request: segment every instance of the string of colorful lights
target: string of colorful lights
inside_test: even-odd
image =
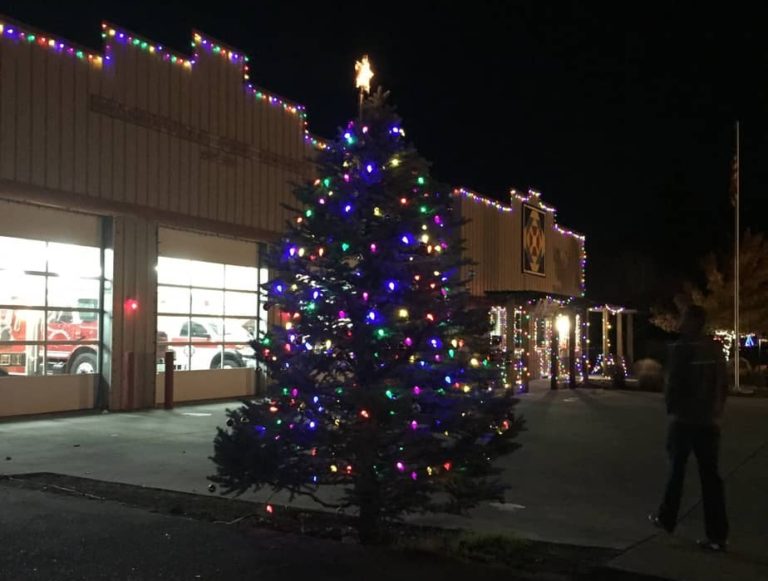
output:
[[[487,206],[492,207],[502,212],[507,213],[512,212],[513,208],[505,205],[499,202],[477,194],[467,189],[459,187],[454,189],[454,195],[463,197],[472,201],[483,204]]]
[[[100,68],[111,62],[113,57],[113,43],[117,42],[156,56],[166,62],[191,71],[199,58],[199,50],[203,49],[213,55],[218,55],[234,65],[241,67],[246,90],[257,99],[303,120],[304,141],[316,149],[322,150],[328,147],[327,142],[309,133],[306,108],[256,86],[250,82],[249,58],[243,54],[205,37],[201,33],[195,32],[191,45],[196,50],[192,58],[181,55],[140,36],[107,23],[102,23],[102,37],[105,42],[104,55],[98,54],[65,41],[40,32],[34,31],[29,26],[12,23],[7,20],[0,22],[0,38],[37,46],[59,54],[66,55]]]
[[[556,214],[555,208],[548,206],[541,201],[540,196],[541,196],[540,192],[533,190],[528,190],[528,196],[523,196],[519,194],[513,188],[510,192],[511,200],[516,200],[523,203],[534,205],[547,212],[554,214]]]
[[[576,239],[580,246],[579,251],[580,281],[580,296],[586,296],[586,266],[587,262],[586,243],[586,236],[569,229],[563,228],[554,221],[556,210],[552,207],[545,205],[540,198],[540,193],[530,189],[528,196],[519,195],[515,190],[510,190],[511,200],[533,205],[553,215],[553,229],[560,234]],[[459,187],[453,190],[454,195],[495,209],[503,213],[510,213],[514,211],[513,206],[504,204],[473,192],[465,188]]]
[[[96,66],[101,66],[103,62],[103,57],[67,42],[61,41],[16,25],[5,22],[0,22],[0,37],[11,40],[33,44],[60,54],[67,55]]]

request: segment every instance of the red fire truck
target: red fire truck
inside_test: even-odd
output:
[[[58,310],[49,312],[46,326],[44,319],[44,310],[26,310],[0,309],[0,341],[25,342],[17,344],[0,343],[0,368],[11,375],[41,375],[46,366],[48,373],[67,373],[88,374],[97,372],[98,311]],[[96,306],[95,301],[79,301],[79,308],[92,308]],[[42,344],[44,333],[43,326],[47,327],[47,355]]]

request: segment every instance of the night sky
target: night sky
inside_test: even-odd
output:
[[[587,234],[589,256],[588,296],[643,307],[673,292],[680,279],[697,273],[699,259],[709,251],[728,252],[733,242],[733,216],[728,196],[735,119],[742,121],[742,204],[744,225],[768,232],[768,35],[764,34],[765,14],[738,11],[736,2],[705,10],[700,3],[640,3],[629,9],[623,3],[475,1],[449,7],[443,2],[206,2],[198,8],[187,2],[0,2],[2,14],[97,49],[101,46],[100,23],[105,19],[187,53],[193,27],[246,52],[251,58],[251,78],[256,84],[307,106],[311,132],[328,137],[355,112],[353,61],[368,52],[377,74],[374,80],[389,89],[415,145],[433,164],[435,178],[506,201],[509,188],[540,190],[544,201],[557,208],[560,224]]]

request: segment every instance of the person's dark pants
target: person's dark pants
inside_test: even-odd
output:
[[[677,523],[688,457],[692,450],[697,459],[701,483],[706,534],[708,539],[715,542],[725,542],[728,536],[728,523],[725,506],[724,487],[718,468],[719,456],[720,430],[718,426],[688,424],[675,421],[670,424],[667,442],[667,447],[670,463],[670,470],[664,498],[658,513],[659,520],[668,531],[673,531]]]

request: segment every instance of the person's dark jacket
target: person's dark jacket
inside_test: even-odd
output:
[[[678,421],[688,423],[702,425],[718,424],[722,416],[727,390],[727,383],[724,354],[721,347],[713,340],[705,336],[690,338],[683,338],[672,345],[669,360],[665,394],[668,414]]]

